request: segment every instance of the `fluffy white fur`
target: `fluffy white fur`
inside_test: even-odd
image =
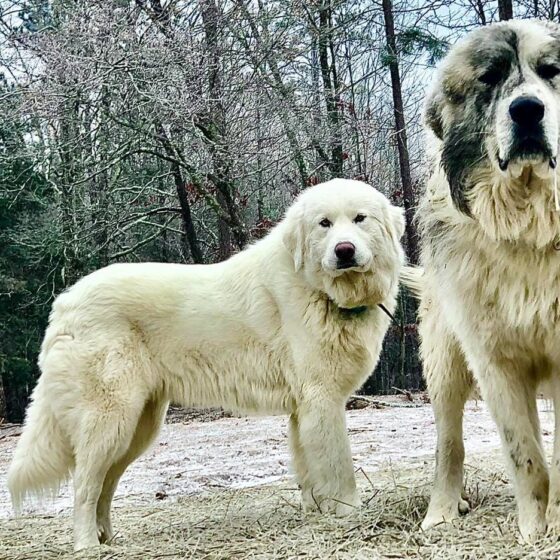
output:
[[[521,536],[530,542],[547,530],[560,536],[560,250],[560,214],[554,208],[553,188],[557,173],[544,157],[512,159],[508,169],[498,169],[494,147],[498,145],[503,160],[513,123],[507,121],[500,96],[508,94],[507,103],[515,96],[529,92],[542,98],[546,107],[543,127],[554,158],[558,151],[558,111],[560,99],[558,78],[542,79],[535,61],[559,64],[558,26],[529,22],[515,22],[483,30],[456,47],[444,62],[435,90],[438,106],[428,106],[428,122],[439,138],[433,138],[436,154],[420,213],[423,235],[422,261],[426,271],[405,270],[403,280],[421,293],[420,328],[425,375],[435,414],[438,434],[435,484],[423,529],[454,519],[469,506],[462,496],[464,451],[462,431],[463,408],[475,381],[500,430],[505,455],[515,483]],[[485,128],[471,129],[486,141],[479,158],[452,177],[467,177],[462,187],[471,215],[461,212],[452,201],[448,171],[460,159],[445,163],[444,158],[459,146],[446,146],[456,127],[468,128],[465,118],[477,119]],[[478,64],[489,63],[492,55],[510,52],[504,38],[517,48],[517,62],[523,71],[512,76],[510,92],[506,73],[492,98],[498,106],[493,117],[479,118],[488,108],[473,101],[487,85],[480,82]],[[551,387],[556,417],[554,454],[550,472],[544,456],[536,404],[537,386],[545,381]],[[487,58],[481,56],[480,48],[488,48]]]
[[[170,401],[188,406],[218,406],[244,413],[288,413],[293,466],[302,489],[303,507],[345,514],[359,504],[345,424],[344,402],[375,368],[389,320],[377,304],[394,309],[403,254],[399,239],[404,231],[403,214],[375,189],[357,181],[336,180],[307,189],[290,208],[284,220],[262,240],[223,263],[199,266],[164,264],[122,264],[110,266],[85,277],[55,301],[39,359],[41,373],[9,473],[9,486],[15,506],[19,506],[26,493],[51,488],[72,473],[74,486],[74,540],[76,550],[111,540],[113,534],[110,518],[111,499],[123,471],[155,439]],[[334,257],[335,244],[350,240],[356,247],[356,267],[338,271]],[[366,305],[368,310],[355,316],[339,309]],[[360,223],[353,222],[358,213],[366,216]],[[327,217],[331,227],[319,225]]]

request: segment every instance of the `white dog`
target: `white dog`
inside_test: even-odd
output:
[[[394,310],[403,253],[399,240],[405,227],[401,210],[391,205],[383,195],[364,183],[339,179],[307,189],[288,211],[284,220],[264,239],[223,263],[203,266],[163,264],[116,264],[87,276],[55,301],[39,359],[42,372],[9,473],[9,486],[16,509],[26,493],[52,489],[72,472],[74,483],[74,537],[76,550],[111,540],[110,504],[117,484],[126,467],[142,453],[158,433],[170,400],[187,406],[220,407],[247,413],[289,413],[290,448],[305,507],[344,514],[359,504],[345,422],[344,401],[375,368],[389,320],[380,306]]]
[[[422,295],[420,332],[425,373],[436,418],[438,436],[435,484],[423,529],[454,519],[469,506],[462,496],[464,450],[462,432],[463,406],[473,386],[473,375],[499,429],[506,457],[514,477],[521,535],[532,541],[546,530],[560,535],[560,250],[560,213],[558,209],[558,172],[556,164],[559,144],[560,104],[560,27],[556,24],[532,21],[516,21],[480,28],[454,47],[443,63],[427,106],[426,121],[433,134],[435,160],[419,214],[422,230],[422,261],[426,274],[421,278],[409,278]],[[556,420],[554,453],[550,476],[543,452],[536,403],[537,385],[548,380],[553,392]]]

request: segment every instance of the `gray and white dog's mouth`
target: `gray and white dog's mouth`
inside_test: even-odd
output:
[[[525,169],[530,168],[540,178],[545,179],[551,176],[557,166],[557,155],[550,148],[547,144],[531,140],[521,144],[517,145],[509,151],[508,155],[503,157],[496,153],[499,168],[502,172],[507,173],[515,178],[521,176]]]
[[[497,154],[498,165],[501,171],[508,176],[516,180],[520,180],[528,186],[532,183],[533,175],[543,181],[550,183],[555,210],[560,212],[560,197],[558,187],[557,154],[552,155],[548,148],[540,153],[526,154],[521,154],[514,158],[503,159]]]
[[[498,164],[501,171],[510,175],[515,178],[519,178],[527,168],[531,168],[535,175],[542,179],[547,179],[553,174],[557,166],[557,156],[551,156],[536,158],[521,157],[510,159],[503,159],[498,156]]]

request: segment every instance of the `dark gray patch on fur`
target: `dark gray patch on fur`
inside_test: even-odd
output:
[[[519,447],[518,447],[514,450],[510,451],[510,458],[516,469],[518,470],[522,467],[523,463],[521,459],[519,451]]]
[[[452,229],[449,225],[442,221],[433,219],[433,215],[421,208],[420,207],[418,214],[420,228],[423,241],[423,248],[433,257],[437,249],[442,246],[438,241],[445,238],[446,234]]]
[[[473,168],[485,158],[484,146],[476,129],[471,121],[466,120],[452,127],[444,137],[444,142],[442,154],[442,165],[448,179],[452,199],[456,207],[465,214],[471,215],[467,197],[468,185],[468,180]]]
[[[537,502],[541,503],[546,501],[547,497],[538,492],[534,491],[532,494],[533,499]]]
[[[505,429],[504,430],[504,438],[507,443],[510,444],[512,443],[514,434],[513,431],[507,428]]]
[[[481,73],[493,67],[496,71],[503,70],[506,74],[512,65],[519,65],[518,47],[519,41],[516,32],[512,29],[501,27],[488,27],[480,30],[477,34],[473,34],[473,38],[469,61],[474,69],[480,69]]]
[[[473,34],[468,62],[476,78],[469,84],[460,83],[461,89],[454,89],[454,83],[441,84],[447,101],[453,104],[458,118],[445,130],[440,131],[443,142],[442,165],[448,180],[452,199],[456,207],[469,216],[468,194],[472,172],[478,167],[486,167],[491,164],[485,146],[485,138],[494,120],[496,101],[519,84],[522,79],[518,58],[518,38],[513,30],[501,27],[483,29]],[[428,122],[437,135],[438,122],[436,97],[428,108],[426,116]],[[480,82],[489,74],[490,84]]]

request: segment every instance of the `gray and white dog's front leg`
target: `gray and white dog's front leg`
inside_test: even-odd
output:
[[[312,391],[310,396],[297,403],[297,428],[299,448],[303,453],[303,457],[294,457],[295,468],[304,466],[305,472],[298,473],[302,487],[304,508],[309,509],[318,509],[322,512],[334,512],[339,515],[345,515],[355,510],[360,504],[356,486],[350,446],[346,428],[344,402],[333,402],[327,395]]]
[[[441,314],[438,309],[433,307],[424,312],[423,320],[420,325],[420,332],[422,339],[422,355],[424,367],[424,373],[437,427],[437,444],[435,478],[428,509],[422,524],[422,529],[427,530],[444,522],[450,522],[459,517],[459,513],[466,513],[470,505],[462,498],[464,453],[463,434],[463,410],[473,384],[472,376],[468,369],[457,341],[441,320]]]
[[[548,533],[558,536],[560,536],[560,376],[557,376],[550,380],[550,388],[554,406],[555,421],[554,446],[550,472],[550,482],[548,503],[546,515]]]
[[[536,401],[536,388],[528,373],[510,362],[506,367],[491,362],[480,365],[477,376],[482,394],[499,429],[505,454],[515,482],[519,528],[523,539],[528,542],[533,542],[546,531],[546,520],[545,515],[547,507],[549,483],[548,471],[539,432],[539,422]]]

